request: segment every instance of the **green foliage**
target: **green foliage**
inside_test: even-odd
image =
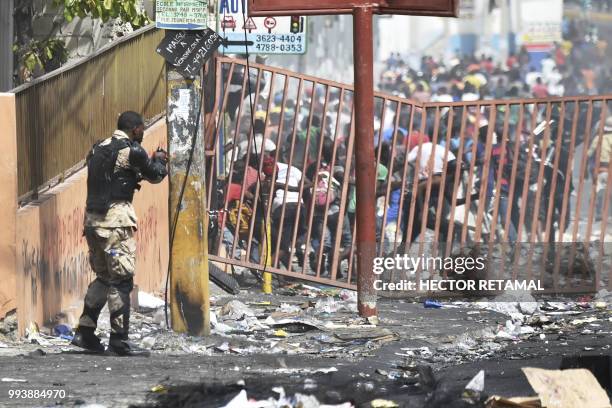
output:
[[[70,22],[77,16],[81,18],[88,17],[106,22],[112,19],[119,19],[123,22],[129,22],[135,30],[152,22],[145,13],[141,13],[136,6],[137,0],[52,0],[54,5],[59,7],[66,22]],[[42,41],[30,40],[23,43],[17,43],[13,46],[13,50],[19,60],[20,66],[19,74],[20,82],[28,80],[33,76],[36,71],[48,72],[57,68],[67,61],[68,55],[64,41],[54,38],[50,38]],[[31,0],[26,0],[26,4],[31,4]]]
[[[68,55],[63,40],[57,39],[46,39],[48,40],[38,41],[32,40],[28,46],[22,48],[23,53],[19,53],[19,47],[15,44],[13,48],[14,52],[18,52],[21,65],[26,69],[29,77],[37,68],[43,71],[48,71],[56,68],[67,61]]]
[[[136,6],[137,0],[53,0],[55,6],[63,6],[63,16],[69,23],[76,16],[83,18],[89,16],[95,19],[100,19],[106,23],[109,19],[120,18],[122,21],[131,23],[134,29],[142,27],[152,22],[145,13],[140,13]]]

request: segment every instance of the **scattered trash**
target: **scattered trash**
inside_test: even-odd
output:
[[[417,373],[418,373],[419,381],[423,389],[427,392],[433,391],[437,385],[437,381],[433,373],[433,370],[431,366],[420,365],[416,367]]]
[[[303,385],[304,390],[313,390],[318,388],[318,386],[315,380],[308,378],[307,377],[304,381],[304,387]]]
[[[350,402],[334,405],[324,404],[320,404],[315,396],[297,393],[293,396],[286,396],[284,389],[281,387],[276,387],[271,390],[278,394],[278,398],[270,397],[268,399],[258,401],[248,398],[247,391],[243,389],[227,404],[220,408],[355,408]]]
[[[357,301],[357,292],[352,290],[344,289],[342,289],[339,294],[340,299],[344,301],[352,302],[356,303]]]
[[[429,300],[425,300],[424,305],[425,308],[442,308],[442,304],[434,300],[433,300],[427,299]]]
[[[398,337],[397,334],[388,329],[384,328],[364,328],[362,329],[346,331],[339,331],[334,334],[335,337],[341,340],[346,341],[353,341],[358,340],[365,341],[372,340],[395,339]]]
[[[59,324],[54,327],[53,331],[55,336],[59,337],[64,336],[72,336],[72,329],[66,325],[64,324]]]
[[[0,334],[10,336],[14,335],[17,331],[17,325],[18,327],[16,309],[14,309],[8,312],[7,312],[4,318],[0,319]]]
[[[367,320],[368,324],[375,325],[376,327],[379,323],[379,318],[376,316],[369,316],[371,317],[367,317]]]
[[[47,354],[44,350],[40,349],[37,349],[29,353],[28,354],[29,357],[39,357],[44,356]]]
[[[279,329],[274,331],[274,336],[277,337],[287,337],[288,335],[288,333],[282,329]]]
[[[469,391],[472,391],[478,393],[482,393],[484,390],[485,373],[483,369],[476,374],[466,386],[465,389]]]
[[[157,393],[166,392],[167,392],[167,388],[163,385],[157,385],[151,388],[151,392]]]
[[[158,298],[148,293],[142,291],[138,291],[138,305],[139,309],[144,310],[155,310],[164,307],[165,303],[164,300]]]
[[[596,302],[594,303],[595,309],[604,310],[608,307],[608,304],[606,302]]]
[[[278,311],[282,313],[289,314],[298,314],[302,312],[302,308],[299,306],[286,303],[282,303]]]
[[[600,385],[597,380],[589,370],[583,369],[553,370],[548,370],[537,368],[526,367],[521,369],[526,376],[529,383],[538,395],[541,402],[542,406],[549,408],[572,408],[581,407],[602,408],[610,406],[610,401],[605,391]]]
[[[520,302],[518,303],[519,309],[523,314],[530,315],[534,314],[538,309],[538,305],[537,302],[533,301],[534,302]]]
[[[507,398],[499,396],[490,396],[485,403],[485,408],[542,408],[539,397],[519,397]]]
[[[371,403],[370,404],[372,408],[399,408],[399,406],[396,402],[389,400],[379,399],[378,399],[371,401]]]
[[[313,372],[316,373],[321,373],[326,374],[334,372],[336,372],[339,370],[335,367],[331,367],[329,368],[323,368],[317,369]]]
[[[147,336],[142,339],[140,343],[141,347],[148,348],[146,349],[151,349],[155,346],[156,340],[156,338],[152,336]]]
[[[248,399],[246,390],[241,390],[230,402],[223,407],[224,408],[244,408],[253,406],[255,406],[250,403]]]
[[[356,302],[337,301],[333,297],[329,296],[328,297],[322,298],[317,301],[314,307],[316,314],[328,314],[335,313],[340,311],[355,312],[357,311],[357,306]]]
[[[221,308],[220,315],[228,318],[232,320],[238,320],[246,316],[250,317],[254,317],[255,313],[248,306],[241,302],[237,300],[231,300]]]
[[[580,319],[576,319],[571,321],[571,324],[575,326],[583,325],[589,323],[596,322],[598,319],[595,317],[587,317],[589,318]]]
[[[31,343],[36,344],[43,346],[49,346],[51,343],[42,337],[39,331],[39,327],[35,322],[31,322],[26,331],[26,336],[27,340]]]
[[[303,333],[314,330],[321,330],[325,328],[320,324],[311,320],[305,319],[283,319],[279,321],[275,321],[272,323],[272,327],[285,329],[289,333]]]

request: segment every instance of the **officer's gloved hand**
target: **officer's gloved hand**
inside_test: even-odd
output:
[[[155,152],[153,152],[151,159],[155,161],[159,161],[163,163],[164,165],[167,164],[168,160],[168,153],[164,150],[161,148],[159,146]]]

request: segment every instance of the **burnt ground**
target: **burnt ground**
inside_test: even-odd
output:
[[[578,315],[555,317],[558,321],[547,329],[536,326],[536,332],[515,341],[497,340],[494,335],[509,317],[500,313],[469,308],[426,309],[420,304],[382,298],[379,304],[381,321],[378,327],[388,329],[398,334],[398,339],[376,345],[369,341],[354,340],[349,347],[337,347],[310,354],[265,354],[239,355],[216,352],[211,355],[176,354],[155,350],[150,357],[120,357],[85,354],[71,350],[25,345],[15,348],[0,348],[0,377],[24,380],[28,382],[0,381],[0,406],[15,407],[48,406],[81,406],[95,403],[110,407],[219,407],[225,405],[244,387],[251,398],[264,399],[277,396],[271,388],[282,386],[288,395],[299,393],[313,395],[322,403],[338,403],[351,400],[358,406],[369,406],[369,401],[378,397],[393,400],[403,407],[462,407],[457,398],[468,381],[480,370],[485,370],[485,394],[511,396],[527,396],[535,394],[521,372],[521,367],[560,368],[562,357],[582,354],[610,356],[612,318],[608,310],[585,309]],[[67,396],[62,399],[9,399],[10,389],[63,389]],[[427,377],[417,373],[427,372],[423,367],[432,367],[435,382],[424,381]],[[322,333],[315,331],[303,334],[300,341],[312,341]],[[208,344],[219,344],[225,339],[212,336],[204,340]],[[587,323],[571,324],[575,319],[596,318]],[[333,367],[338,371],[323,373],[314,371]]]

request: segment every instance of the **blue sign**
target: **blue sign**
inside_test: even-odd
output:
[[[302,16],[249,17],[246,8],[246,2],[242,0],[219,0],[219,34],[224,40],[218,52],[225,54],[266,54],[302,54],[306,52],[306,28],[307,24],[306,17]]]

